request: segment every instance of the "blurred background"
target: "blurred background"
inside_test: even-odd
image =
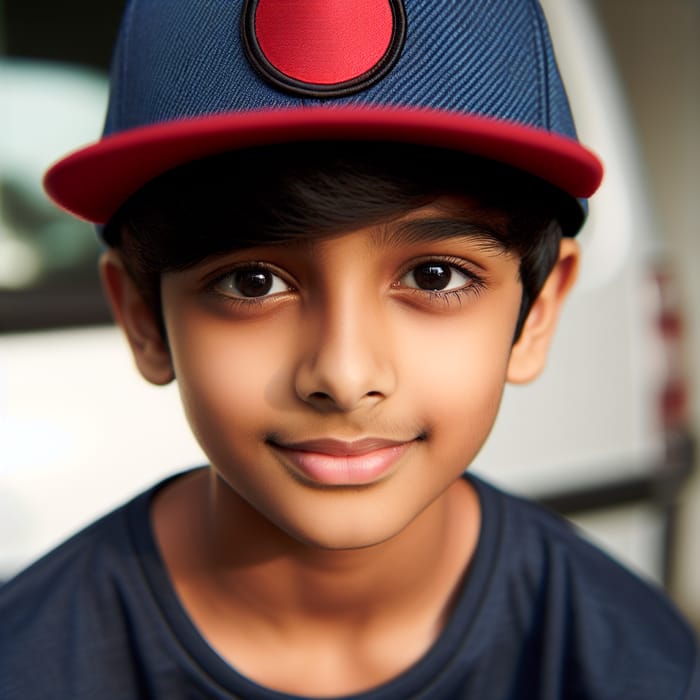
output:
[[[597,0],[593,3],[612,54],[632,116],[631,121],[644,163],[651,198],[673,286],[668,292],[676,298],[669,303],[678,310],[678,319],[667,319],[673,327],[665,329],[667,333],[677,333],[680,341],[676,368],[680,395],[667,397],[669,401],[687,402],[677,423],[687,422],[694,437],[700,433],[700,3],[696,0]],[[700,628],[700,475],[696,467],[681,496],[678,523],[678,538],[670,584],[672,593]]]
[[[590,219],[581,235],[585,265],[543,378],[531,387],[507,389],[499,422],[474,467],[497,483],[540,500],[563,513],[626,565],[664,586],[700,630],[700,480],[694,438],[700,431],[700,2],[696,0],[544,0],[545,8],[582,139],[600,153],[608,169],[605,184],[591,205]],[[76,529],[160,477],[204,460],[181,415],[174,386],[157,390],[139,380],[99,292],[96,268],[99,245],[92,229],[56,209],[41,192],[41,176],[53,159],[99,136],[104,113],[108,62],[124,0],[33,0],[0,0],[0,581]]]

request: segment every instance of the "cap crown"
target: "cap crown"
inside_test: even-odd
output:
[[[570,197],[564,233],[575,234],[583,220],[586,198],[596,190],[603,170],[596,156],[578,143],[565,91],[559,76],[544,16],[537,0],[129,0],[114,53],[109,108],[102,140],[62,159],[49,170],[44,181],[47,192],[60,206],[89,221],[104,223],[145,183],[172,168],[221,152],[291,141],[326,140],[382,140],[445,148],[499,161],[548,181]]]
[[[536,0],[460,0],[456,2],[433,0],[270,0],[266,2],[171,0],[132,0],[127,7],[114,56],[111,95],[105,134],[148,124],[198,115],[319,105],[366,105],[423,107],[495,117],[576,138],[566,95],[559,76],[542,11]],[[353,65],[374,67],[372,52],[378,53],[387,34],[387,14],[392,15],[389,33],[401,31],[402,12],[405,18],[402,40],[386,46],[394,52],[389,69],[349,90],[334,86],[333,75],[343,78]],[[285,71],[302,75],[296,88],[307,86],[307,93],[275,83],[256,66],[245,38],[260,42]],[[377,41],[368,48],[362,41],[373,18],[377,18]],[[306,62],[310,75],[296,66],[306,53],[289,47],[295,41],[309,47]],[[275,51],[290,56],[291,67],[276,57]],[[359,20],[347,27],[348,7]],[[336,42],[347,52],[323,51]],[[320,65],[317,81],[313,65]],[[333,68],[340,58],[344,66]],[[285,15],[275,23],[275,14]]]

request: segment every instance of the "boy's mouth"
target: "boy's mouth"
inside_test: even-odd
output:
[[[305,481],[325,486],[362,485],[379,481],[391,472],[398,461],[419,439],[393,440],[376,437],[369,437],[350,441],[327,438],[288,443],[267,442],[282,459],[285,465]]]

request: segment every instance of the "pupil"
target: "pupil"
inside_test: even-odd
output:
[[[262,296],[268,293],[272,287],[273,282],[272,275],[268,272],[261,270],[243,270],[236,272],[235,277],[236,286],[238,290],[243,296],[250,297],[255,297]]]
[[[429,263],[418,267],[414,271],[414,278],[418,286],[423,289],[430,290],[441,290],[445,288],[449,282],[451,277],[450,269],[445,265],[433,263]]]

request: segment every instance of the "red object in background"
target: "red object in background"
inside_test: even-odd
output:
[[[655,271],[654,277],[659,297],[657,328],[662,340],[665,357],[666,375],[659,397],[659,404],[662,424],[667,433],[687,430],[690,421],[689,412],[689,383],[684,352],[685,330],[682,306],[677,282],[670,270],[660,265]]]

